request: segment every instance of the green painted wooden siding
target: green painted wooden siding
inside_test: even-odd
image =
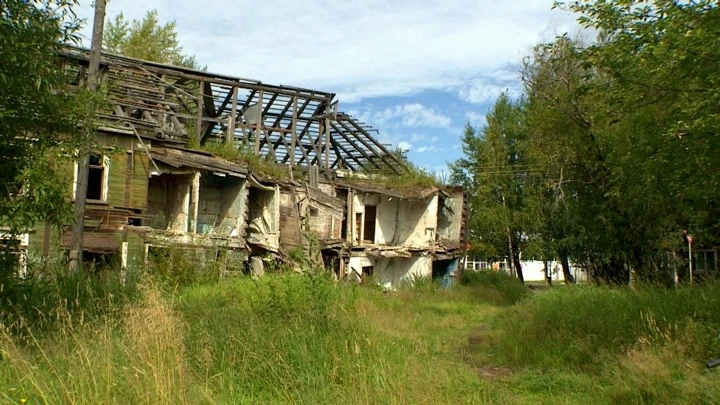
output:
[[[133,164],[131,169],[130,198],[130,204],[132,208],[145,210],[147,209],[148,195],[148,187],[150,168],[150,163],[148,157],[144,152],[135,150]]]

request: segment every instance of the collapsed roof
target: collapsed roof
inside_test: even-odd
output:
[[[224,142],[279,163],[293,166],[317,166],[326,170],[345,169],[360,171],[365,169],[401,171],[403,164],[371,134],[376,130],[345,113],[337,111],[338,103],[334,99],[336,94],[295,87],[268,85],[256,80],[234,77],[103,53],[101,59],[101,77],[107,89],[109,105],[98,113],[104,129],[116,130],[181,146],[191,143],[207,144]],[[90,52],[85,49],[69,47],[63,52],[66,70],[75,75],[74,85],[82,86],[86,76]]]

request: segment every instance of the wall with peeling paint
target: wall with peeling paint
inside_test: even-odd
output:
[[[438,199],[438,240],[442,242],[451,242],[460,241],[462,231],[463,219],[464,195],[462,191],[454,192],[451,198],[443,197]]]
[[[388,258],[373,256],[358,256],[350,257],[348,264],[348,279],[355,281],[359,281],[363,273],[362,268],[371,266],[374,279],[384,288],[390,290],[396,289],[406,284],[412,284],[417,278],[432,277],[432,267],[433,259],[431,255],[419,255],[408,258]]]
[[[362,224],[365,224],[365,207],[371,205],[377,207],[374,244],[392,246],[422,247],[427,248],[434,244],[438,218],[437,213],[438,199],[436,195],[420,200],[408,200],[376,194],[358,193],[354,199],[354,209],[356,214],[362,214]]]

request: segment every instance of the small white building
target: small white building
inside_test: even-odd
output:
[[[545,267],[545,262],[537,260],[521,260],[524,281],[529,282],[546,282]],[[475,271],[490,270],[507,272],[509,274],[514,275],[514,273],[509,265],[506,261],[500,262],[492,262],[477,260],[466,258],[464,268],[468,271]],[[547,264],[552,282],[564,282],[564,276],[560,261],[548,261]],[[570,271],[577,282],[587,282],[587,275],[584,269],[570,262]]]

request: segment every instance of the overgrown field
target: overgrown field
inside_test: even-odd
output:
[[[3,287],[0,351],[0,403],[17,403],[433,403],[717,403],[720,399],[720,370],[705,370],[704,361],[720,355],[720,284],[672,290],[566,286],[533,291],[499,274],[472,274],[449,292],[425,281],[410,289],[388,294],[376,288],[339,284],[323,275],[272,275],[256,281],[243,278],[178,287],[144,277],[121,288],[116,280],[76,279]]]

